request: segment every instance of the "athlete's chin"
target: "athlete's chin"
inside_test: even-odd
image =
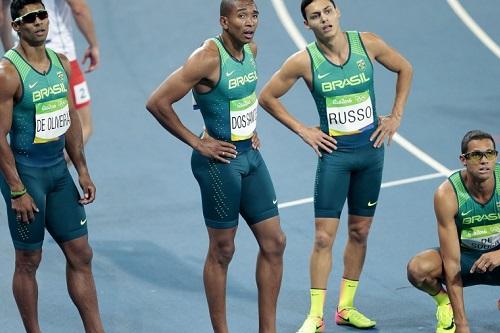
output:
[[[255,35],[251,34],[244,34],[242,40],[243,43],[249,43],[253,41],[253,36]]]
[[[492,170],[488,169],[481,169],[476,171],[476,177],[478,180],[485,181],[489,179],[493,176],[493,174]]]

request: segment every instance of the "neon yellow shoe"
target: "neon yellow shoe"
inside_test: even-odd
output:
[[[323,332],[324,328],[324,323],[322,319],[323,318],[312,316],[308,316],[302,325],[297,332],[298,333],[318,333]]]
[[[437,324],[436,329],[436,333],[454,333],[456,329],[454,322],[453,310],[450,303],[444,305],[438,306],[436,312]]]
[[[366,329],[375,327],[376,321],[371,320],[358,311],[355,307],[346,307],[344,308],[337,308],[335,317],[335,321],[337,325],[347,325],[362,329]]]

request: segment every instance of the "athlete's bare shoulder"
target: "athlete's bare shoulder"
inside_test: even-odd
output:
[[[0,59],[0,84],[2,92],[12,94],[14,94],[20,85],[20,78],[18,73],[15,67],[9,60],[5,59]]]
[[[376,34],[372,32],[361,32],[359,33],[362,40],[366,47],[371,46],[378,43],[383,42],[383,40],[381,37]]]
[[[251,50],[254,57],[258,56],[257,55],[257,44],[253,41],[249,43],[249,46]]]
[[[208,39],[198,48],[190,55],[184,66],[190,67],[195,66],[206,71],[211,71],[215,69],[218,69],[220,61],[219,51],[217,46],[213,40]]]
[[[376,58],[379,56],[390,53],[392,49],[390,47],[381,37],[372,32],[360,32],[361,39],[368,53],[372,58]]]
[[[446,216],[450,218],[456,215],[458,208],[457,200],[455,192],[451,183],[449,179],[444,180],[436,190],[434,196],[434,204],[436,212],[438,212],[440,216]]]
[[[290,56],[285,62],[282,68],[287,72],[291,74],[296,77],[303,77],[307,75],[307,74],[311,72],[310,68],[311,64],[310,58],[307,49],[302,50],[298,51]]]

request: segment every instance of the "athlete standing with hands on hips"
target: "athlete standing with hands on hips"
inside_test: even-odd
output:
[[[373,33],[344,32],[339,25],[340,11],[334,2],[329,0],[303,0],[300,4],[305,26],[314,33],[316,41],[287,59],[262,90],[259,99],[261,106],[278,120],[301,137],[319,155],[314,194],[315,216],[315,240],[310,262],[311,290],[311,305],[309,314],[298,332],[303,333],[321,332],[324,328],[323,311],[329,275],[332,267],[332,250],[343,206],[347,197],[349,209],[348,224],[348,239],[344,253],[344,270],[335,320],[338,325],[349,325],[359,328],[371,328],[377,324],[355,309],[354,300],[366,253],[368,235],[378,201],[381,184],[384,156],[383,142],[387,138],[389,142],[399,127],[411,85],[412,67],[404,57]],[[300,79],[304,79],[315,101],[320,120],[320,128],[305,126],[290,114],[279,99]],[[391,114],[387,116],[378,116],[375,100],[373,66],[374,59],[392,72],[397,73],[396,94]]]
[[[285,237],[280,226],[276,196],[269,173],[255,142],[256,115],[258,103],[256,94],[257,72],[255,61],[256,45],[252,40],[257,28],[259,13],[254,0],[222,0],[220,7],[220,23],[223,34],[208,40],[189,57],[183,66],[170,75],[153,93],[147,103],[147,108],[165,129],[193,148],[191,164],[193,173],[200,186],[204,216],[209,238],[209,246],[204,268],[204,284],[213,330],[217,333],[229,333],[226,317],[226,289],[227,271],[235,249],[234,240],[238,224],[239,213],[246,221],[259,244],[256,273],[259,311],[259,333],[276,333],[276,305],[282,277],[282,259],[285,246]],[[200,138],[189,130],[180,122],[172,105],[191,91],[203,117],[206,130]]]

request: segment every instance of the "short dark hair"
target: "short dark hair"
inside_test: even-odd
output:
[[[302,0],[301,5],[301,12],[304,19],[305,20],[307,20],[305,12],[305,8],[313,2],[315,0]],[[330,0],[330,1],[333,5],[335,9],[336,8],[336,4],[335,4],[334,0]]]
[[[229,13],[232,8],[237,1],[242,1],[240,0],[221,0],[220,7],[220,16],[228,16]],[[249,0],[253,2],[255,1],[253,0]]]
[[[496,144],[493,138],[490,134],[480,130],[472,130],[468,132],[464,135],[464,136],[461,143],[461,153],[463,154],[467,153],[468,146],[469,142],[473,140],[477,140],[488,139],[492,141],[494,149],[496,149]]]
[[[33,4],[41,4],[45,9],[45,7],[44,3],[40,0],[14,0],[11,2],[10,9],[12,21],[16,19],[20,16],[20,12],[26,5]]]

